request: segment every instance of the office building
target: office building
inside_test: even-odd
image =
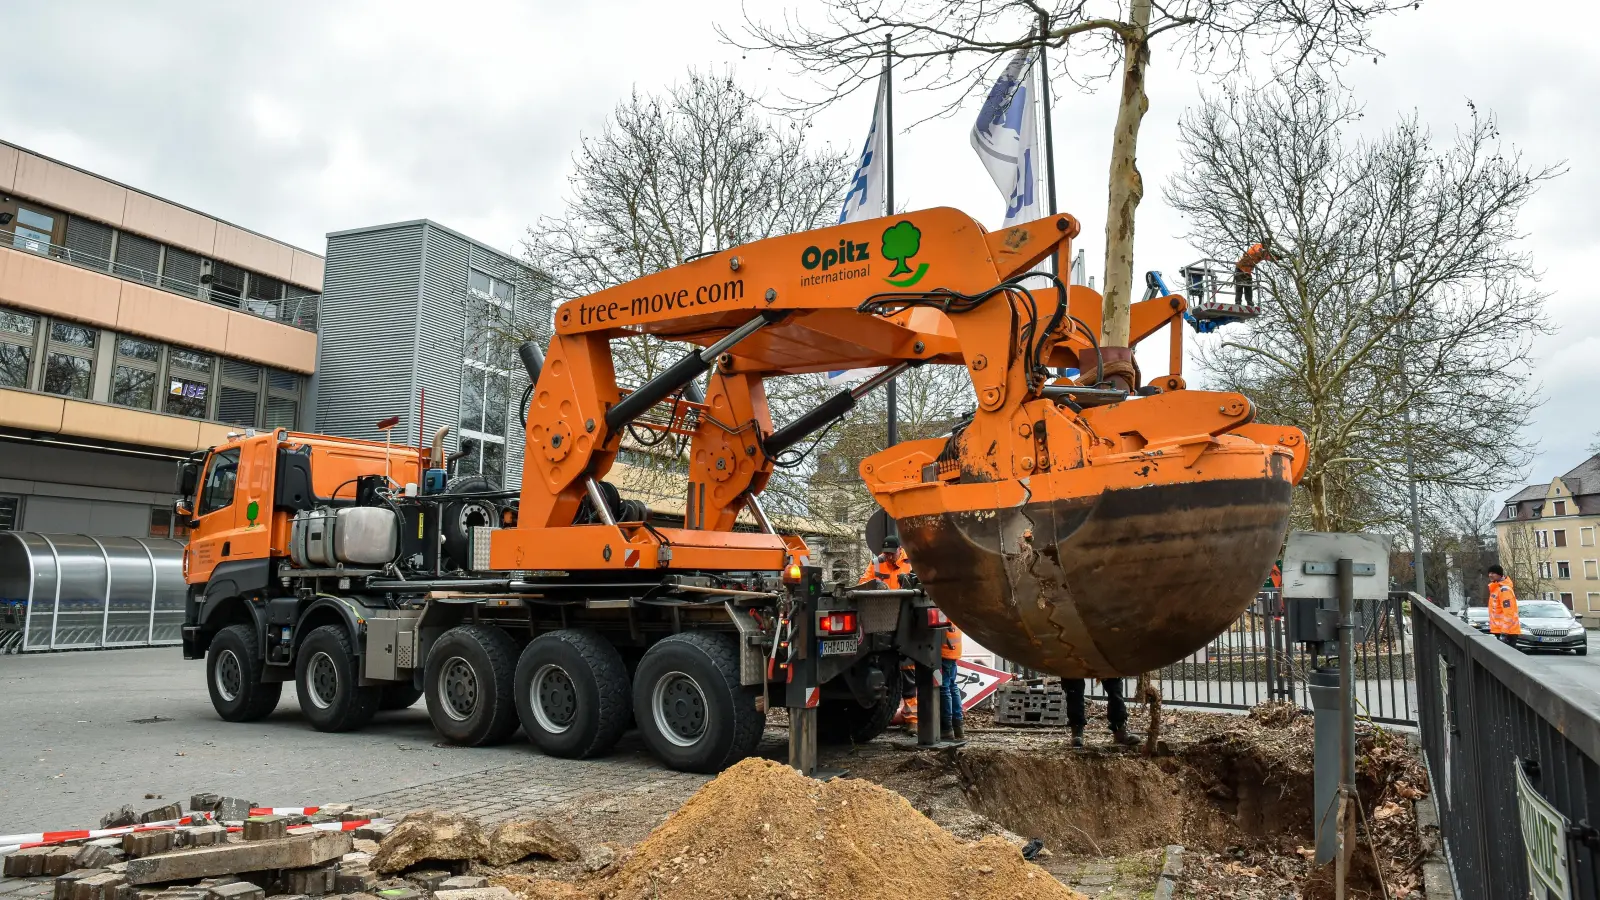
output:
[[[171,514],[175,460],[224,440],[230,430],[308,425],[306,382],[315,369],[318,300],[323,280],[323,257],[148,193],[0,141],[0,528],[113,536],[183,536]]]
[[[551,295],[549,279],[519,259],[429,220],[417,220],[329,233],[325,289],[321,310],[320,343],[315,381],[316,431],[343,436],[385,440],[377,422],[395,415],[401,420],[388,437],[397,443],[426,444],[440,425],[451,426],[447,447],[456,449],[462,436],[475,440],[480,450],[458,464],[457,474],[481,474],[497,487],[520,484],[524,435],[516,406],[529,382],[515,351],[522,340],[535,340],[542,350],[550,341]]]

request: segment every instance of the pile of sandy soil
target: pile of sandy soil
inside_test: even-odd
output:
[[[1042,869],[1024,860],[1015,846],[996,836],[968,843],[944,831],[897,794],[866,781],[841,779],[825,783],[803,777],[789,767],[763,759],[748,759],[732,767],[704,787],[644,841],[621,865],[598,877],[573,884],[511,876],[496,880],[524,897],[559,900],[718,900],[722,898],[745,900],[898,900],[909,897],[945,900],[1083,900]]]

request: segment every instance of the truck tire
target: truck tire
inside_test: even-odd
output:
[[[406,709],[412,707],[423,694],[423,690],[408,683],[398,683],[383,686],[381,690],[380,710],[387,711]]]
[[[647,649],[638,666],[633,687],[634,716],[644,740],[657,757],[675,770],[708,773],[716,773],[757,750],[766,719],[756,708],[757,690],[740,685],[739,649],[734,634],[687,631],[664,638]]]
[[[499,509],[490,501],[480,498],[445,502],[440,513],[442,543],[447,567],[465,570],[470,568],[471,528],[478,526],[495,526],[499,524]],[[483,493],[496,490],[489,480],[479,475],[463,475],[450,480],[446,487],[446,493]]]
[[[300,708],[313,727],[323,732],[339,732],[359,729],[370,721],[380,706],[382,688],[375,686],[362,687],[359,683],[359,666],[348,632],[343,625],[324,625],[312,630],[302,642],[296,655],[296,690]]]
[[[516,666],[515,683],[517,715],[530,742],[550,756],[580,759],[600,755],[610,750],[632,722],[632,699],[626,666],[615,646],[595,632],[586,629],[564,629],[540,635],[525,647]]]
[[[514,690],[516,647],[510,636],[500,628],[484,625],[460,625],[446,631],[434,644],[428,654],[424,676],[425,696],[430,717],[438,733],[452,743],[464,746],[482,746],[504,741],[518,726]]]
[[[879,736],[887,730],[900,705],[898,691],[890,690],[871,707],[863,707],[852,697],[825,697],[819,702],[818,717],[818,740],[826,744],[864,744]]]
[[[282,682],[262,682],[263,663],[256,632],[250,624],[235,624],[222,629],[213,637],[207,654],[206,675],[211,702],[222,719],[231,722],[248,722],[260,720],[274,711],[281,697]]]

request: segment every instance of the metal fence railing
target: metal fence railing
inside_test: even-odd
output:
[[[237,310],[313,332],[317,330],[320,295],[290,286],[283,288],[284,296],[267,298],[245,295],[241,288],[238,296],[233,296],[221,289],[210,286],[209,275],[200,282],[180,278],[168,273],[159,273],[121,262],[114,262],[110,257],[53,243],[8,229],[0,229],[0,247],[32,253],[82,268]]]
[[[1307,676],[1319,664],[1330,664],[1311,655],[1303,646],[1288,644],[1281,597],[1272,591],[1261,593],[1235,624],[1194,655],[1159,671],[1163,702],[1168,705],[1239,710],[1277,699],[1292,702],[1304,709],[1311,709]],[[1355,647],[1355,691],[1358,713],[1379,723],[1406,725],[1416,724],[1416,683],[1411,626],[1407,616],[1408,594],[1393,594],[1383,601],[1357,601],[1357,618],[1366,628],[1366,638]],[[1092,685],[1088,695],[1104,697],[1098,685]]]
[[[1523,900],[1530,897],[1600,898],[1600,803],[1600,692],[1585,668],[1557,668],[1526,657],[1428,603],[1416,602],[1410,607],[1415,630],[1422,746],[1432,777],[1447,858],[1462,900]]]

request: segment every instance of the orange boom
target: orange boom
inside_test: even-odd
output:
[[[1012,661],[1067,677],[1130,675],[1170,663],[1203,646],[1241,612],[1272,563],[1286,527],[1290,490],[1304,464],[1304,440],[1297,430],[1252,423],[1253,407],[1243,395],[1186,390],[1181,373],[1183,297],[1164,295],[1133,306],[1135,341],[1169,326],[1171,372],[1131,396],[1101,388],[1092,365],[1080,383],[1048,377],[1050,367],[1076,366],[1099,330],[1100,297],[1082,286],[1024,291],[1007,285],[1052,253],[1066,260],[1079,224],[1063,214],[992,233],[955,209],[936,209],[760,241],[713,255],[562,305],[528,416],[526,466],[517,527],[492,533],[490,560],[493,569],[557,568],[776,569],[804,548],[795,537],[733,532],[734,519],[768,482],[776,454],[847,410],[861,391],[844,392],[801,420],[774,432],[762,385],[769,376],[852,368],[937,364],[966,366],[974,386],[976,413],[951,438],[903,443],[865,460],[860,474],[900,527],[908,553],[929,595],[962,628]],[[676,430],[692,437],[686,528],[665,530],[632,523],[570,524],[615,460],[621,429],[629,424]],[[708,348],[631,394],[616,387],[609,348],[613,338],[642,333]],[[712,372],[703,404],[679,400],[670,425],[636,418],[708,369]]]

